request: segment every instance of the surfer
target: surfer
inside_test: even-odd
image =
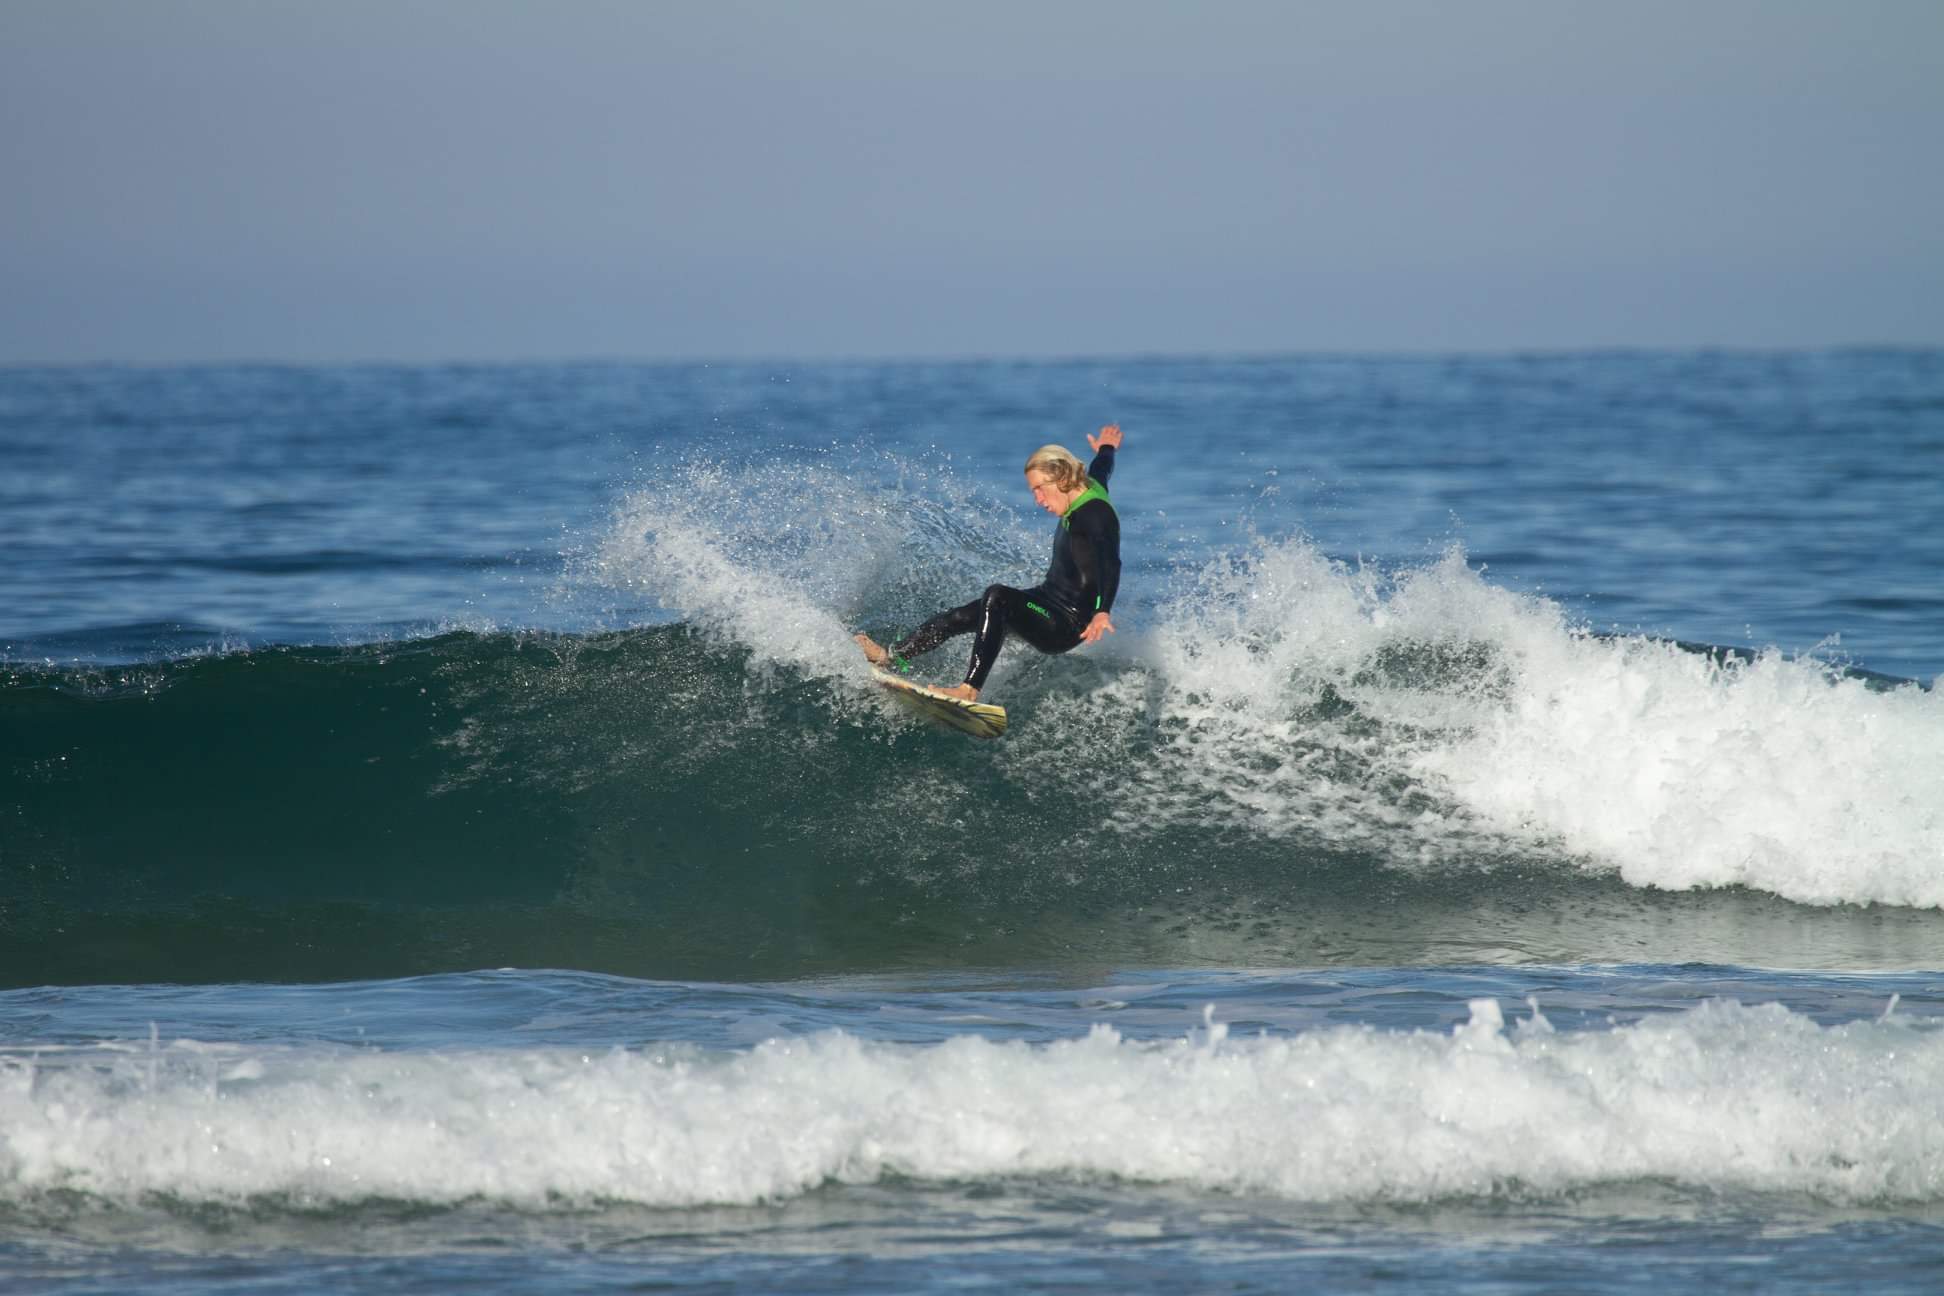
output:
[[[1105,489],[1124,435],[1115,424],[1086,439],[1096,455],[1088,467],[1064,447],[1049,444],[1034,452],[1024,466],[1025,481],[1039,506],[1058,517],[1049,569],[1041,584],[1024,590],[995,583],[979,598],[934,616],[888,650],[861,632],[854,637],[873,666],[908,672],[908,658],[931,651],[948,639],[968,632],[975,637],[964,683],[936,691],[968,702],[975,701],[1009,633],[1017,633],[1041,653],[1060,654],[1116,631],[1110,617],[1120,574],[1118,517]]]

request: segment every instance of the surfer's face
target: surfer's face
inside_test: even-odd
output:
[[[1061,516],[1071,502],[1072,496],[1056,487],[1045,473],[1034,470],[1025,473],[1026,482],[1039,506],[1056,516]]]

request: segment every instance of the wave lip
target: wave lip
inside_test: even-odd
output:
[[[178,1201],[313,1207],[381,1199],[447,1205],[484,1198],[538,1211],[620,1202],[656,1207],[775,1202],[833,1184],[1038,1177],[1101,1178],[1322,1201],[1399,1201],[1542,1196],[1652,1179],[1704,1190],[1791,1194],[1850,1204],[1944,1201],[1944,1034],[1891,1017],[1824,1027],[1783,1008],[1721,1002],[1607,1031],[1557,1033],[1537,1010],[1508,1029],[1496,1000],[1480,999],[1451,1033],[1336,1027],[1290,1037],[1235,1039],[1218,1022],[1171,1042],[1130,1042],[1103,1025],[1080,1038],[1035,1045],[961,1036],[934,1047],[867,1042],[838,1030],[725,1052],[674,1045],[610,1051],[394,1052],[198,1045],[11,1052],[0,1060],[0,1202],[74,1192],[129,1205],[155,1193]]]

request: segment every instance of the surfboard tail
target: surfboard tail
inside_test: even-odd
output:
[[[1004,708],[993,704],[967,701],[953,697],[931,687],[908,680],[881,668],[873,668],[873,676],[901,705],[924,717],[978,737],[995,738],[1002,736],[1007,729],[1007,716]]]

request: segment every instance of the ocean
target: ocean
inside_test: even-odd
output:
[[[0,1285],[11,1291],[1356,1291],[1936,1291],[1944,1269],[1944,350],[1864,350],[928,362],[0,369]],[[1113,637],[1060,658],[1009,645],[986,688],[1012,727],[990,743],[923,723],[873,686],[849,634],[896,635],[991,584],[1037,581],[1052,534],[1019,477],[1026,455],[1117,421],[1128,437],[1112,484],[1125,560]],[[957,682],[964,639],[919,662],[921,678]]]

